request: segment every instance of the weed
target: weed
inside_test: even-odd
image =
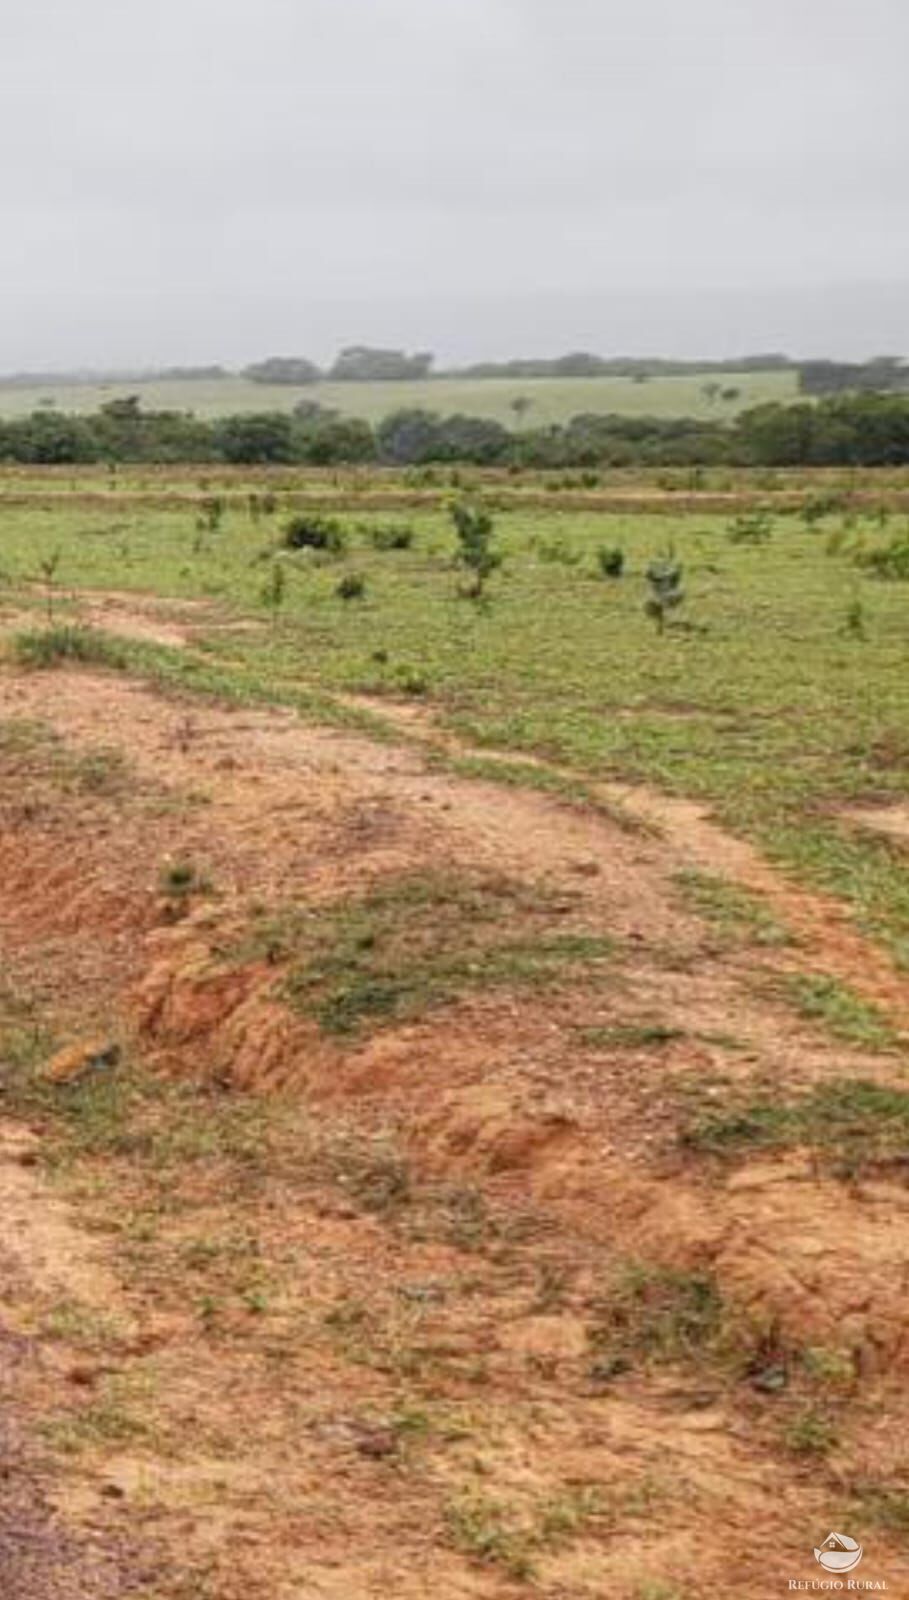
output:
[[[272,563],[267,577],[261,589],[261,601],[271,611],[275,620],[286,598],[287,580],[285,568],[279,560]]]
[[[46,589],[46,606],[48,627],[52,629],[54,621],[54,607],[56,574],[62,557],[62,552],[59,547],[43,558],[39,559],[39,570]]]
[[[210,886],[205,876],[191,860],[183,858],[165,864],[160,873],[160,886],[162,893],[175,900],[184,900],[193,893],[208,890]]]
[[[447,1507],[447,1520],[450,1537],[456,1549],[481,1562],[499,1566],[516,1581],[527,1581],[532,1577],[534,1568],[526,1530],[517,1525],[506,1506],[476,1491]]]
[[[847,606],[844,621],[843,630],[849,636],[861,640],[866,639],[867,635],[863,602],[858,596],[854,596]]]
[[[139,1441],[147,1443],[154,1437],[152,1427],[136,1406],[135,1401],[147,1398],[152,1384],[148,1373],[134,1373],[127,1377],[117,1376],[106,1379],[100,1391],[85,1407],[47,1419],[39,1430],[49,1445],[65,1455],[74,1455],[89,1448],[134,1445]]]

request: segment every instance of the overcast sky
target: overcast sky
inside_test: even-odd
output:
[[[584,347],[606,353],[730,354],[753,348],[856,355],[909,350],[909,0],[370,0],[2,0],[0,7],[1,371],[76,363],[237,362],[278,351],[327,358],[342,343],[369,341],[433,348],[447,361]]]

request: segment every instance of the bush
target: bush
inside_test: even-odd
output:
[[[670,612],[680,606],[686,595],[682,584],[683,568],[671,553],[651,563],[646,572],[650,592],[645,604],[645,612],[654,620],[659,634],[664,631]]]
[[[347,573],[337,584],[335,592],[338,597],[346,601],[364,598],[366,590],[366,579],[358,573]]]
[[[284,527],[284,545],[291,550],[310,549],[335,553],[343,551],[347,544],[343,528],[337,520],[310,513],[304,513],[292,517]]]

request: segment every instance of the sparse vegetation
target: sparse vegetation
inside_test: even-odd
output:
[[[126,651],[115,639],[93,628],[80,624],[58,624],[44,629],[21,634],[16,637],[15,648],[17,659],[23,666],[33,668],[51,668],[67,662],[120,669],[126,665]]]
[[[909,1092],[863,1080],[839,1079],[785,1100],[765,1094],[742,1098],[739,1104],[696,1115],[682,1137],[691,1148],[710,1154],[741,1159],[753,1150],[780,1150],[800,1146],[816,1152],[841,1176],[848,1177],[888,1167],[898,1175],[909,1173]]]
[[[699,1356],[717,1342],[721,1329],[723,1307],[719,1287],[709,1273],[684,1271],[643,1262],[629,1262],[618,1271],[596,1303],[596,1316],[590,1327],[590,1340],[599,1357],[620,1358],[632,1365],[642,1362],[677,1362]]]
[[[545,983],[573,965],[595,970],[613,954],[614,942],[607,936],[552,927],[548,896],[502,879],[441,877],[428,875],[389,881],[359,900],[320,908],[293,908],[278,916],[269,913],[254,925],[237,955],[262,952],[273,964],[287,968],[282,989],[293,1004],[315,1017],[326,1032],[341,1034],[413,1016],[476,988]]]
[[[725,941],[743,940],[770,947],[787,945],[792,942],[791,936],[760,898],[733,881],[690,868],[677,873],[675,879],[683,900],[693,910],[712,924]]]
[[[790,974],[780,985],[781,991],[807,1020],[819,1022],[835,1037],[859,1048],[884,1052],[898,1049],[905,1041],[875,1004],[864,999],[839,980],[824,974],[798,974]]]

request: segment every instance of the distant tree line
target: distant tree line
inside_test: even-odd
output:
[[[464,415],[443,416],[418,408],[396,410],[374,426],[306,400],[290,412],[247,413],[207,420],[172,410],[143,410],[136,396],[111,401],[90,415],[74,415],[43,407],[26,417],[0,420],[0,461],[28,464],[135,463],[337,464],[375,462],[403,467],[462,462],[488,466],[550,468],[692,465],[825,466],[829,465],[884,466],[909,464],[909,394],[852,393],[790,404],[766,404],[751,408],[730,421],[582,414],[565,424],[510,430],[494,420]]]
[[[728,398],[739,393],[718,380],[741,374],[793,372],[797,377],[801,392],[814,396],[845,392],[909,392],[909,367],[901,357],[884,355],[859,364],[826,360],[799,361],[777,351],[714,361],[659,358],[603,357],[582,350],[553,358],[520,358],[499,362],[481,362],[459,369],[436,371],[432,352],[355,345],[342,349],[327,369],[305,356],[273,356],[244,367],[242,377],[259,384],[303,388],[326,381],[336,383],[410,381],[424,381],[436,378],[499,379],[517,382],[528,379],[613,377],[641,383],[665,377],[702,377],[709,380],[702,388],[715,391],[714,398]],[[52,387],[64,385],[160,381],[211,381],[234,376],[221,365],[173,367],[124,373],[91,372],[21,373],[0,377],[0,387]],[[522,396],[517,403],[527,409],[533,402]]]
[[[805,394],[822,395],[846,391],[869,392],[909,391],[909,370],[902,358],[891,356],[880,356],[863,363],[846,363],[823,360],[802,362],[799,369],[800,388]]]
[[[256,383],[304,386],[322,381],[343,382],[363,382],[421,380],[429,377],[434,358],[431,352],[419,352],[409,355],[402,350],[352,346],[341,350],[330,368],[324,371],[315,363],[304,357],[274,357],[246,366],[242,375]]]

